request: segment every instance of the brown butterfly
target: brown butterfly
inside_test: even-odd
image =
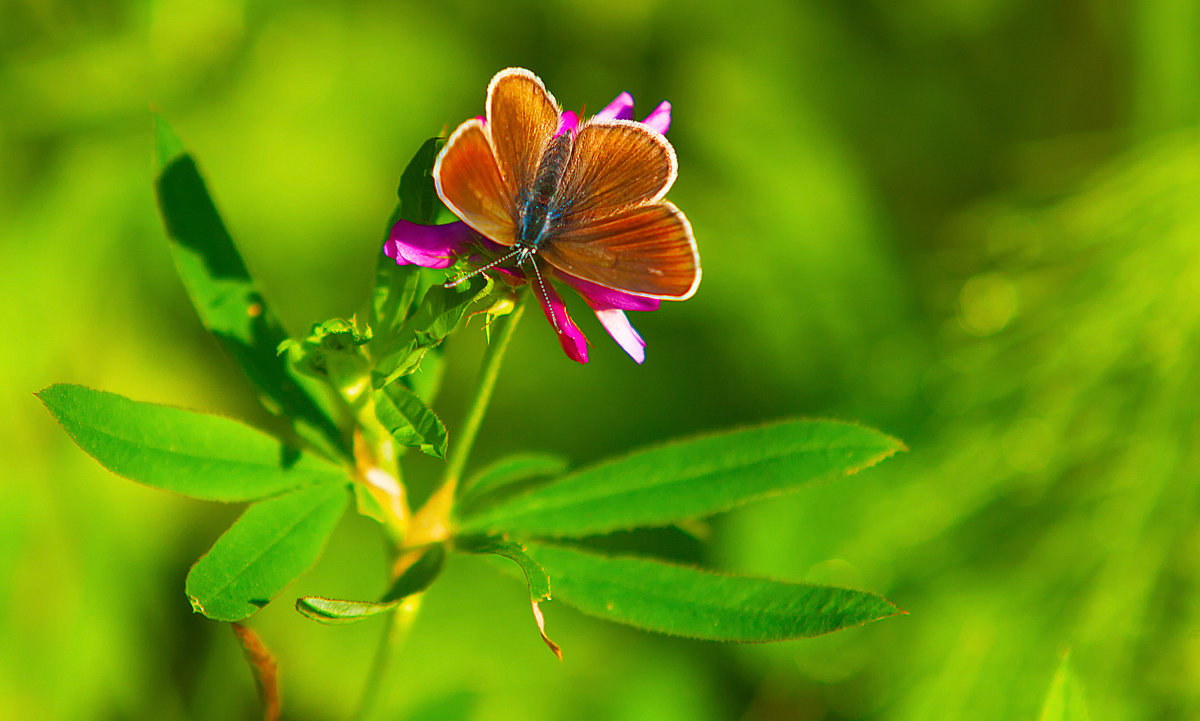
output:
[[[697,247],[687,217],[670,202],[662,200],[677,176],[677,160],[673,147],[661,133],[632,120],[588,119],[574,128],[574,113],[563,113],[538,76],[522,68],[508,68],[496,74],[488,86],[486,117],[465,121],[453,132],[436,161],[433,172],[438,195],[454,213],[483,236],[513,250],[475,273],[512,261],[533,271],[545,297],[546,292],[538,266],[539,259],[561,272],[626,294],[681,301],[694,295],[702,275]]]

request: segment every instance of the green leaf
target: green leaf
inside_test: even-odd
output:
[[[119,395],[75,385],[55,384],[36,394],[68,434],[86,452],[112,472],[142,484],[204,500],[233,502],[257,499],[312,484],[345,482],[347,472],[317,457],[303,454],[270,436],[234,420],[173,407],[134,401]]]
[[[334,318],[320,323],[314,323],[307,337],[300,339],[287,339],[280,344],[279,353],[287,355],[294,369],[306,375],[326,381],[333,387],[343,391],[363,381],[368,375],[370,362],[363,347],[371,341],[371,329],[360,330],[353,319]]]
[[[905,447],[899,440],[865,427],[832,421],[791,421],[677,441],[641,450],[570,474],[557,481],[462,519],[460,527],[464,533],[494,532],[555,537],[576,537],[638,527],[666,525],[678,520],[706,516],[759,499],[792,491],[806,484],[850,474],[877,463]]]
[[[210,550],[192,566],[186,581],[186,592],[195,611],[218,621],[237,621],[252,615],[315,562],[347,506],[348,495],[344,484],[322,484],[254,504],[219,538]]]
[[[460,488],[456,511],[460,515],[479,511],[519,492],[529,490],[533,484],[542,483],[564,473],[568,467],[568,461],[561,456],[539,453],[525,453],[509,456],[493,463],[469,478]]]
[[[455,547],[459,550],[475,554],[493,554],[502,556],[515,562],[521,569],[525,576],[530,596],[532,613],[541,639],[561,663],[563,657],[562,648],[547,635],[545,627],[545,620],[539,606],[541,602],[550,600],[551,596],[550,578],[544,568],[528,554],[524,545],[503,537],[491,536],[463,537],[455,540]]]
[[[431,137],[423,143],[402,173],[398,191],[401,218],[411,222],[425,224],[435,224],[443,205],[437,193],[433,172],[437,156],[444,144],[445,139],[440,137]]]
[[[355,622],[393,609],[400,605],[407,597],[425,590],[442,570],[446,554],[444,544],[436,544],[425,551],[415,563],[396,580],[380,602],[340,600],[313,596],[297,599],[296,609],[308,618],[331,625],[340,625]]]
[[[296,610],[310,619],[329,625],[342,625],[356,622],[392,610],[403,603],[403,599],[390,602],[357,601],[333,599],[315,596],[308,596],[296,600]]]
[[[608,557],[563,547],[526,544],[526,551],[546,570],[552,583],[555,600],[565,602],[591,615],[643,629],[678,636],[719,641],[764,642],[810,637],[903,613],[880,596],[862,591],[785,582],[757,577],[720,574],[641,558]]]
[[[447,335],[461,324],[468,311],[476,301],[487,296],[492,288],[492,281],[483,274],[453,287],[433,286],[425,293],[417,309],[392,338],[374,344],[373,351],[377,359],[372,384],[377,388],[384,387],[399,377],[413,372],[429,350],[439,345]]]
[[[426,590],[441,572],[443,568],[446,556],[446,545],[438,542],[425,550],[415,563],[402,573],[384,595],[382,600],[386,602],[401,600],[406,597]]]
[[[384,235],[385,243],[393,225],[401,219],[424,224],[435,224],[442,205],[435,188],[432,172],[436,157],[444,142],[442,138],[435,137],[425,141],[402,173],[398,190],[399,202],[388,223]],[[377,260],[376,279],[369,324],[377,334],[386,337],[393,335],[408,316],[410,306],[418,295],[420,269],[414,266],[401,266],[382,253],[382,243]]]
[[[400,446],[417,448],[429,455],[444,459],[447,449],[448,438],[445,426],[435,413],[414,393],[400,384],[395,383],[373,393],[377,420],[388,430]]]
[[[473,554],[495,554],[515,562],[525,575],[532,601],[539,602],[551,599],[551,591],[550,580],[544,568],[528,554],[523,544],[506,538],[493,536],[476,536],[455,538],[455,549]]]
[[[1082,688],[1070,665],[1069,654],[1065,654],[1054,676],[1047,694],[1038,721],[1087,721],[1089,717],[1086,707]]]
[[[158,173],[155,185],[160,209],[176,268],[203,325],[212,332],[265,395],[268,410],[308,426],[340,453],[349,456],[337,428],[307,389],[308,382],[294,374],[287,361],[276,352],[287,336],[255,284],[222,221],[193,159],[185,152],[182,144],[163,119],[156,118]]]
[[[445,372],[444,346],[438,346],[427,351],[416,369],[411,373],[401,378],[404,386],[424,400],[428,404],[432,404],[436,398]]]

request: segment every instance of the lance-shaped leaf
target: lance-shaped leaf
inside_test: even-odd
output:
[[[428,351],[438,346],[450,332],[457,328],[476,301],[487,296],[492,287],[492,280],[485,275],[479,275],[454,287],[435,285],[426,291],[416,309],[394,335],[373,345],[373,352],[377,359],[372,381],[376,388],[381,388],[401,376],[413,372]]]
[[[464,514],[459,527],[465,533],[489,532],[557,537],[585,536],[639,527],[667,525],[678,520],[706,516],[755,500],[794,490],[804,485],[852,473],[881,461],[905,447],[897,439],[858,425],[828,421],[791,421],[677,441],[639,451],[580,470],[530,492],[473,514]]]
[[[551,600],[551,589],[549,576],[543,567],[529,555],[523,544],[503,537],[492,536],[461,537],[455,540],[455,547],[459,550],[475,554],[495,554],[506,558],[517,564],[525,575],[530,595],[531,608],[541,639],[561,663],[563,654],[560,646],[549,638],[545,630],[545,620],[540,608],[540,602]]]
[[[316,561],[347,506],[348,494],[344,484],[324,484],[299,490],[251,505],[242,515],[191,568],[186,581],[186,592],[195,611],[215,620],[238,621],[253,614]]]
[[[387,338],[394,334],[408,316],[409,308],[417,296],[420,275],[418,266],[401,266],[383,254],[381,242],[377,259],[376,280],[369,324],[381,338]],[[436,192],[432,172],[436,157],[445,140],[435,137],[425,141],[402,173],[398,189],[399,203],[388,222],[384,235],[385,240],[392,226],[401,219],[416,223],[431,224],[435,222],[442,204]]]
[[[346,453],[337,428],[307,389],[310,382],[294,374],[286,359],[279,356],[276,349],[287,336],[256,286],[221,219],[195,163],[168,125],[156,118],[158,173],[155,185],[160,209],[176,268],[203,325],[212,332],[264,394],[268,410],[301,422],[321,435],[323,443]]]
[[[526,543],[526,551],[548,572],[553,589],[553,600],[565,602],[591,615],[643,629],[672,635],[718,641],[769,642],[814,636],[903,613],[880,596],[863,591],[786,582],[758,577],[719,574],[643,558],[609,557],[563,547]]]
[[[484,506],[493,505],[506,498],[564,473],[568,467],[568,461],[560,456],[541,453],[520,453],[503,458],[491,464],[469,478],[460,488],[455,510],[461,515],[480,511]]]
[[[37,394],[72,439],[85,451],[109,470],[138,483],[204,500],[235,502],[266,497],[311,484],[345,481],[347,472],[319,458],[303,454],[264,433],[231,419],[167,406],[134,401],[119,395],[68,384],[55,384]]]
[[[447,430],[441,420],[417,395],[400,384],[393,383],[373,393],[377,418],[400,446],[418,448],[424,453],[439,458],[445,458],[448,440]]]
[[[355,622],[396,608],[412,595],[426,590],[443,568],[446,553],[444,544],[435,544],[427,549],[394,583],[379,602],[332,599],[314,596],[299,598],[296,603],[297,611],[309,618],[330,625],[340,625]]]
[[[1081,685],[1071,667],[1068,653],[1062,658],[1043,703],[1039,721],[1088,721],[1088,714]]]
[[[551,600],[551,587],[548,575],[541,565],[527,553],[524,544],[506,538],[493,536],[475,536],[455,538],[455,549],[472,554],[492,554],[501,556],[510,560],[517,564],[525,575],[532,601],[537,602]]]

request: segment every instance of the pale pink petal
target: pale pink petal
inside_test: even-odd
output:
[[[627,318],[624,311],[615,309],[598,310],[594,313],[607,332],[636,363],[641,364],[645,361],[645,351],[646,343]]]
[[[623,92],[594,116],[594,120],[601,121],[617,119],[623,119],[628,120],[633,118],[633,109],[634,101],[632,96],[627,92]]]
[[[663,101],[641,122],[662,134],[666,135],[671,123],[671,104],[667,101]]]

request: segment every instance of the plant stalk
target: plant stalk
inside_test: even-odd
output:
[[[470,406],[462,429],[450,455],[442,484],[424,506],[409,520],[402,543],[409,551],[398,556],[391,569],[392,581],[403,574],[419,557],[424,546],[445,540],[449,533],[449,516],[456,491],[495,388],[503,358],[525,305],[525,297],[521,297],[511,313],[498,319],[479,374],[474,398]],[[354,716],[355,721],[367,721],[375,713],[394,657],[408,635],[418,612],[423,594],[419,593],[409,597],[390,614],[374,658],[357,712]]]
[[[525,309],[528,294],[524,293],[519,299],[511,313],[498,319],[495,323],[492,342],[488,346],[478,378],[474,400],[470,407],[458,440],[450,456],[443,480],[443,489],[448,487],[451,497],[455,493],[492,396],[503,359],[517,325]]]

